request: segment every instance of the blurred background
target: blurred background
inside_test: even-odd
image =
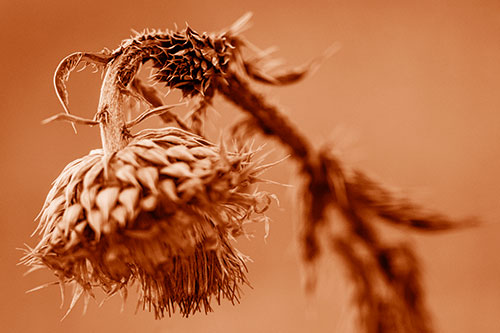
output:
[[[67,163],[100,146],[99,129],[80,127],[77,136],[66,122],[41,126],[41,120],[63,111],[52,88],[52,76],[60,59],[75,51],[100,51],[104,46],[113,49],[134,30],[147,28],[174,29],[174,22],[183,30],[186,21],[197,31],[219,31],[248,11],[253,11],[252,27],[243,35],[261,48],[279,47],[275,55],[293,67],[319,55],[334,42],[343,47],[313,75],[297,84],[280,88],[256,87],[287,114],[315,144],[334,143],[346,161],[393,185],[423,204],[456,217],[475,215],[485,222],[478,228],[445,234],[410,236],[421,258],[428,305],[432,311],[437,333],[500,332],[500,145],[500,1],[362,1],[356,0],[250,1],[94,1],[0,1],[0,33],[3,44],[0,56],[0,148],[2,185],[0,189],[0,253],[1,285],[0,321],[4,332],[299,332],[355,332],[355,311],[349,299],[351,289],[336,258],[326,259],[315,295],[304,294],[297,239],[298,214],[293,201],[295,191],[277,186],[265,187],[280,197],[280,206],[272,207],[269,214],[273,220],[267,241],[261,226],[255,227],[255,239],[238,241],[237,246],[254,260],[248,267],[253,289],[245,286],[241,304],[234,306],[225,301],[210,314],[197,314],[187,319],[176,316],[155,322],[153,314],[135,310],[135,297],[131,297],[120,314],[121,299],[113,297],[100,308],[93,302],[83,317],[81,304],[61,323],[69,299],[61,310],[57,285],[28,295],[25,291],[52,280],[51,272],[39,272],[23,277],[26,267],[16,266],[24,243],[34,246],[38,239],[29,237],[37,224],[33,222],[53,181]],[[68,85],[72,113],[91,118],[97,109],[101,75],[86,71],[73,74]],[[220,98],[214,103],[219,115],[213,114],[213,127],[230,122],[241,115]],[[284,183],[295,183],[293,162],[284,162],[267,173],[265,177]],[[278,159],[287,153],[271,143],[267,149],[275,149],[269,160]]]

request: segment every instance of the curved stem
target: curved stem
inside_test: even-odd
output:
[[[267,103],[264,98],[253,92],[245,81],[241,79],[235,74],[230,74],[226,77],[227,83],[221,82],[218,86],[218,91],[222,93],[226,98],[251,115],[257,122],[263,133],[277,138],[282,144],[290,149],[292,156],[299,160],[305,170],[311,171],[317,163],[317,157],[312,148],[310,142],[302,135],[298,131],[294,125],[290,122],[273,106]]]
[[[130,140],[131,136],[127,128],[123,108],[123,101],[126,94],[127,87],[135,75],[143,59],[143,50],[133,48],[124,52],[108,63],[106,72],[101,89],[100,97],[96,119],[100,122],[101,138],[105,156],[110,156],[115,152],[125,147]]]
[[[308,222],[305,226],[303,236],[305,247],[304,256],[307,262],[311,262],[319,255],[319,249],[316,231],[318,226],[324,219],[326,207],[336,201],[338,196],[328,182],[330,171],[336,171],[341,175],[341,169],[339,165],[325,165],[326,160],[319,150],[315,149],[307,138],[282,114],[272,105],[266,102],[264,98],[251,90],[247,82],[233,73],[226,76],[227,84],[220,82],[217,88],[226,98],[251,115],[256,122],[263,134],[274,137],[290,150],[291,154],[299,163],[306,178],[305,193],[305,214]]]
[[[96,120],[98,120],[100,125],[101,139],[105,155],[109,156],[115,152],[125,147],[128,143],[130,136],[126,127],[125,120],[122,108],[123,102],[123,96],[117,83],[118,79],[118,62],[115,62],[107,69],[101,90],[101,92]]]

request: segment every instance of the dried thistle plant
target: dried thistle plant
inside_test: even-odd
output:
[[[201,308],[210,309],[209,298],[224,296],[232,300],[237,299],[238,283],[245,282],[243,257],[231,246],[228,239],[244,232],[241,225],[253,213],[259,215],[267,206],[269,194],[244,192],[245,184],[255,182],[262,168],[251,163],[252,151],[229,153],[202,138],[202,125],[214,96],[218,93],[247,114],[247,121],[232,134],[241,139],[241,131],[258,132],[281,143],[299,165],[303,184],[301,192],[304,209],[304,219],[301,236],[304,262],[313,265],[324,250],[336,253],[343,261],[355,288],[354,297],[360,316],[361,327],[367,332],[431,332],[432,328],[420,281],[418,261],[411,245],[384,241],[378,226],[383,221],[390,226],[425,232],[449,230],[472,225],[472,220],[453,221],[442,215],[433,213],[393,193],[358,170],[350,170],[326,147],[316,148],[293,124],[251,87],[251,80],[276,86],[296,82],[314,70],[323,57],[297,69],[274,74],[267,52],[260,51],[240,35],[251,16],[247,14],[230,27],[217,34],[198,33],[188,27],[181,31],[147,31],[124,41],[117,50],[94,53],[77,52],[65,58],[56,70],[55,87],[66,112],[48,120],[62,119],[75,123],[100,126],[103,148],[69,165],[55,182],[42,211],[40,227],[43,237],[39,244],[25,256],[24,263],[35,267],[46,266],[55,271],[61,282],[76,281],[75,301],[83,292],[90,296],[93,287],[101,287],[106,293],[125,292],[127,284],[137,279],[142,287],[142,304],[155,311],[157,318],[179,306],[181,314],[187,315]],[[69,114],[65,83],[72,71],[82,64],[102,68],[105,72],[98,109],[94,119],[84,119]],[[196,106],[183,121],[168,110],[155,88],[137,77],[138,69],[145,63],[151,64],[153,81],[169,89],[180,89],[185,99],[196,101]],[[149,130],[133,135],[128,129],[151,115],[160,115],[165,122],[175,122],[180,129]],[[124,121],[124,100],[130,97],[144,101],[151,108],[132,121]],[[335,222],[327,220],[331,210],[338,211],[343,218]],[[340,232],[334,232],[329,225],[343,225]],[[244,54],[249,48],[254,54],[251,58]],[[310,276],[310,287],[314,286],[314,277]]]

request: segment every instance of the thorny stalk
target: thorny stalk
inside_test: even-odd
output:
[[[433,232],[473,225],[472,220],[454,221],[442,215],[431,212],[393,193],[360,171],[346,168],[337,156],[333,155],[328,147],[319,147],[308,140],[304,134],[273,105],[267,102],[265,97],[252,89],[251,81],[274,85],[284,85],[298,81],[311,72],[323,58],[312,62],[306,66],[275,75],[264,69],[271,62],[266,52],[257,50],[254,58],[245,57],[244,48],[257,49],[240,35],[250,17],[248,13],[229,28],[217,34],[197,33],[189,27],[182,31],[148,31],[124,41],[120,47],[112,52],[106,50],[100,53],[76,53],[63,60],[55,75],[56,89],[66,112],[69,113],[65,82],[71,72],[80,64],[104,67],[105,73],[98,110],[94,121],[61,114],[59,118],[77,123],[100,124],[104,152],[108,156],[123,148],[131,140],[123,113],[123,99],[127,96],[138,98],[154,108],[162,108],[163,102],[155,88],[139,80],[136,75],[141,65],[150,62],[153,69],[153,81],[171,89],[180,89],[185,98],[196,101],[197,105],[184,122],[167,112],[162,116],[164,120],[176,122],[183,129],[202,135],[202,122],[215,95],[219,94],[248,115],[247,129],[275,139],[288,150],[299,165],[303,183],[304,218],[301,237],[304,261],[312,265],[324,250],[335,252],[342,260],[355,287],[354,298],[359,312],[361,325],[366,332],[431,332],[432,328],[421,285],[418,260],[411,246],[403,242],[394,244],[384,240],[378,227],[381,221],[411,231]],[[340,211],[343,221],[328,221],[329,210]],[[334,233],[328,225],[344,223],[343,232]],[[323,239],[329,246],[321,245]],[[312,285],[315,277],[310,277]]]

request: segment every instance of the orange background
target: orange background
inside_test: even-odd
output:
[[[97,128],[80,128],[76,137],[68,124],[58,123],[41,126],[40,120],[62,111],[52,88],[52,72],[63,57],[75,51],[98,51],[105,47],[112,49],[130,34],[130,29],[183,27],[186,20],[196,31],[218,31],[248,11],[254,11],[253,27],[243,34],[259,47],[279,46],[277,55],[291,65],[298,65],[318,55],[336,41],[343,47],[312,76],[297,84],[282,88],[259,87],[316,143],[335,142],[344,148],[344,157],[354,165],[370,172],[386,182],[404,189],[420,202],[457,217],[477,214],[485,223],[478,229],[429,236],[411,236],[423,261],[423,276],[438,332],[500,332],[500,147],[500,2],[496,1],[268,1],[139,1],[129,4],[125,1],[1,1],[0,28],[3,46],[0,55],[0,146],[2,186],[0,192],[0,249],[1,280],[0,326],[6,332],[352,332],[355,312],[349,302],[349,287],[340,264],[333,259],[321,273],[319,289],[314,297],[307,297],[301,288],[301,276],[294,230],[297,212],[292,202],[294,192],[280,187],[268,187],[281,197],[281,206],[271,208],[270,215],[273,219],[270,238],[264,243],[261,227],[252,241],[241,240],[238,246],[255,260],[249,266],[253,289],[245,288],[241,304],[235,307],[225,302],[209,315],[198,314],[188,319],[174,317],[155,322],[152,314],[140,312],[136,315],[133,297],[127,302],[125,313],[120,313],[120,299],[114,297],[101,307],[91,303],[87,315],[81,316],[81,303],[62,324],[58,287],[51,287],[29,295],[23,292],[52,279],[50,274],[39,272],[23,277],[24,267],[16,266],[24,243],[34,245],[37,240],[29,237],[35,226],[34,220],[53,181],[67,163],[101,144]],[[92,117],[97,107],[100,77],[87,71],[73,75],[69,84],[71,111],[78,115]],[[287,161],[266,174],[267,178],[286,183],[293,181],[293,164]],[[221,123],[240,114],[219,98],[216,103]],[[277,149],[270,159],[282,157],[284,152]]]

